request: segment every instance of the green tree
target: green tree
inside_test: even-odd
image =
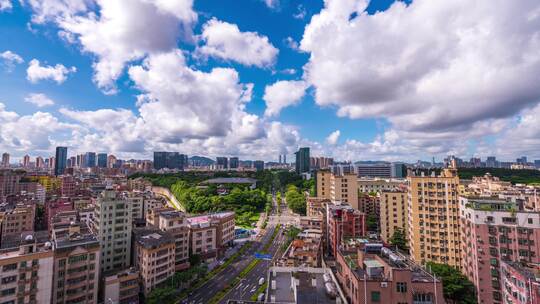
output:
[[[170,287],[164,287],[162,288],[156,288],[151,291],[147,298],[147,303],[151,304],[172,303],[174,302],[176,293],[174,288]]]
[[[477,302],[476,289],[472,282],[457,269],[449,265],[430,262],[427,262],[427,268],[438,277],[437,278],[442,280],[443,286],[443,293],[447,303],[456,304],[458,303],[463,304],[476,304]]]
[[[377,216],[373,214],[369,214],[367,215],[366,224],[369,231],[378,231],[378,227],[379,225]]]
[[[406,234],[404,230],[400,228],[396,228],[394,232],[389,241],[392,246],[395,246],[401,250],[406,251],[408,251],[408,248]]]
[[[298,214],[305,215],[306,213],[306,200],[303,194],[299,192],[298,188],[294,185],[290,185],[285,195],[286,201],[289,208],[294,212]]]

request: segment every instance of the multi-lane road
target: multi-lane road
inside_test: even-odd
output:
[[[273,214],[270,217],[266,228],[254,242],[253,246],[245,252],[243,256],[237,259],[218,274],[192,293],[192,294],[182,301],[182,303],[197,304],[204,304],[209,302],[214,296],[218,292],[228,287],[229,285],[255,258],[254,256],[256,252],[261,252],[266,244],[270,241],[275,229],[280,229],[282,221],[279,215]],[[221,299],[220,303],[226,303],[229,299],[242,300],[248,300],[255,294],[258,287],[260,278],[266,278],[268,270],[272,263],[270,260],[261,260],[240,282]],[[266,252],[274,259],[284,241],[282,234],[279,231]],[[282,207],[282,214],[288,215],[288,211]],[[274,197],[274,206],[273,210],[276,210],[276,202]]]

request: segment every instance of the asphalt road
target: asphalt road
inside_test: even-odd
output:
[[[270,239],[277,226],[269,223],[263,235],[256,240],[254,245],[247,251],[242,258],[238,259],[195,291],[180,303],[199,304],[207,304],[217,292],[227,287],[233,279],[237,277],[242,271],[246,267],[253,261],[255,253],[262,251],[263,247]],[[260,277],[265,276],[270,265],[270,261],[262,260],[246,277],[239,285],[248,286],[245,290],[241,290],[245,295],[252,290],[253,282],[257,284]],[[275,237],[273,244],[269,250],[269,253],[274,254],[279,247],[278,243],[281,238],[281,234],[278,234],[279,238]],[[228,295],[234,293],[235,296],[237,287],[230,292],[225,297],[225,299],[234,299]],[[246,297],[249,298],[256,291],[254,290]],[[243,293],[238,294],[242,296]]]
[[[266,282],[269,267],[272,265],[272,261],[266,260],[261,260],[249,274],[232,290],[219,302],[222,303],[227,303],[228,300],[250,300],[251,296],[255,294],[259,286],[259,282],[260,278],[264,278]],[[283,235],[279,232],[267,252],[272,255],[273,259],[275,259],[279,249],[285,240]]]

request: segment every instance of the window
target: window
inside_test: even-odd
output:
[[[397,292],[404,293],[408,292],[407,291],[407,283],[405,282],[397,282],[396,287]]]
[[[17,264],[15,263],[13,264],[4,265],[2,269],[4,271],[9,271],[17,269]]]
[[[16,290],[16,288],[9,288],[11,289],[6,289],[1,291],[1,295],[3,296],[12,295],[10,294],[15,294]]]
[[[380,302],[380,292],[378,291],[372,291],[371,294],[371,301],[374,302]]]

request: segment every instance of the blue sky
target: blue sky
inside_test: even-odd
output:
[[[502,143],[519,131],[539,123],[525,119],[537,111],[538,91],[524,84],[511,91],[501,91],[498,80],[485,78],[482,91],[466,86],[480,79],[455,78],[454,71],[487,71],[496,63],[501,73],[512,66],[504,61],[508,54],[499,54],[489,50],[505,47],[504,30],[496,25],[485,38],[486,44],[473,47],[455,47],[457,38],[467,42],[467,37],[456,37],[453,30],[437,19],[460,16],[465,20],[476,20],[482,27],[481,9],[485,2],[469,12],[461,0],[451,4],[434,4],[424,0],[402,3],[386,0],[345,0],[341,2],[304,0],[235,0],[223,1],[201,0],[177,0],[177,7],[156,8],[179,27],[172,45],[169,37],[137,37],[137,31],[118,21],[135,16],[158,29],[148,35],[160,35],[159,27],[171,24],[126,6],[126,12],[107,6],[106,1],[81,1],[77,8],[62,0],[44,0],[40,6],[31,3],[3,0],[12,7],[0,7],[0,53],[7,56],[0,57],[0,101],[4,106],[4,111],[18,115],[3,132],[20,129],[25,117],[40,127],[36,112],[49,113],[56,126],[40,130],[45,139],[36,144],[34,135],[12,133],[3,135],[0,147],[15,155],[46,155],[58,144],[67,144],[71,151],[83,152],[88,149],[104,150],[126,157],[148,157],[153,149],[171,149],[209,156],[237,154],[245,158],[275,159],[279,153],[291,154],[298,146],[310,145],[316,154],[323,154],[346,160],[368,159],[413,160],[455,154],[463,157],[495,155],[508,159],[521,154],[538,155],[534,132],[528,134],[534,141],[521,148],[504,149]],[[229,101],[205,100],[205,109],[221,109],[221,113],[204,125],[197,105],[200,92],[191,91],[183,95],[170,95],[171,91],[159,91],[160,84],[133,76],[131,68],[140,67],[145,75],[161,75],[159,70],[146,66],[151,59],[175,49],[182,53],[180,66],[194,74],[201,73],[210,77],[214,68],[224,68],[238,74],[237,85],[253,85],[250,101],[240,101],[241,90]],[[300,88],[298,100],[276,89],[276,102],[282,102],[276,114],[265,115],[270,97],[264,91],[274,84],[286,81]],[[212,46],[210,39],[219,39],[226,26],[236,26],[238,42],[252,37],[251,44],[260,43],[259,50],[232,49],[239,44]],[[38,60],[41,68],[64,66],[68,70],[74,67],[77,71],[65,72],[61,81],[55,80],[50,69],[31,82],[27,70],[32,59]],[[537,21],[533,18],[530,24],[520,24],[525,31],[514,28],[523,37],[525,53],[533,50]],[[98,82],[99,74],[95,65],[103,61],[122,64],[117,77],[103,77],[106,85]],[[493,9],[485,14],[505,20],[513,20],[516,14],[534,10],[534,0],[508,12]],[[156,111],[172,106],[178,111],[171,121],[157,127],[149,121],[162,117]],[[115,45],[117,37],[109,39],[105,15],[127,32]],[[30,95],[39,93],[47,97],[54,105],[38,106],[27,101]],[[492,53],[493,61],[478,62],[478,66],[466,66],[466,58],[484,58],[482,52]],[[532,62],[515,73],[531,78],[539,74]],[[98,35],[80,26],[84,21],[104,28]],[[139,39],[163,43],[164,47],[144,46],[129,41]],[[179,90],[193,78],[173,75]],[[455,101],[458,107],[472,105],[469,111],[460,112],[446,106]],[[205,29],[215,20],[213,36],[205,36]],[[455,87],[457,92],[449,99],[444,87]],[[186,90],[197,88],[204,91],[205,87],[194,81]],[[8,59],[7,51],[20,57],[24,62]],[[180,10],[192,11],[197,20],[184,16]],[[204,47],[214,47],[213,52],[225,50],[226,55],[216,55]],[[430,28],[421,28],[422,19],[432,23]],[[176,127],[174,117],[188,122]],[[145,110],[142,103],[159,103]],[[272,55],[263,55],[264,50],[278,50]],[[119,121],[103,128],[103,121]],[[489,102],[500,110],[490,111]],[[250,120],[249,126],[236,123]],[[137,104],[137,98],[144,98],[145,102]],[[449,14],[437,16],[446,9]],[[232,91],[223,86],[223,93]],[[114,94],[106,90],[115,87]]]

